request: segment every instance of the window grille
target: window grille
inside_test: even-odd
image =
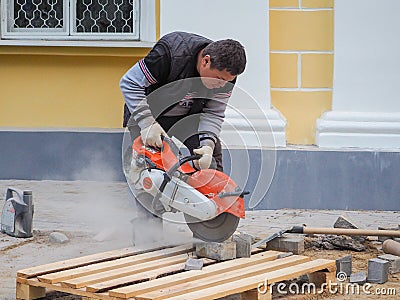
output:
[[[3,37],[17,38],[29,36],[33,38],[52,39],[114,39],[122,39],[139,40],[139,0],[5,0],[2,5],[2,29]]]

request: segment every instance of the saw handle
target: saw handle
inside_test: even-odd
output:
[[[160,186],[159,190],[153,200],[152,205],[153,209],[155,208],[156,204],[159,200],[160,197],[166,186],[171,179],[174,173],[178,170],[180,166],[187,162],[200,159],[202,155],[190,155],[192,156],[188,156],[181,159],[175,164],[166,172],[164,174],[164,178]]]
[[[190,155],[192,156],[188,156],[181,159],[166,172],[164,174],[164,179],[161,185],[160,186],[159,192],[161,192],[162,193],[165,188],[166,184],[170,181],[174,173],[178,170],[180,166],[187,162],[200,159],[201,157],[201,155]]]
[[[161,139],[163,143],[161,149],[160,149],[162,153],[165,149],[166,145],[169,146],[169,147],[172,152],[177,157],[179,157],[180,151],[178,147],[173,141],[171,138],[165,136],[161,136]]]

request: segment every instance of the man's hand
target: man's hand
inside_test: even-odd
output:
[[[210,166],[212,162],[212,160],[213,148],[207,145],[205,145],[198,149],[194,149],[193,151],[195,154],[202,155],[202,157],[198,160],[194,161],[194,163],[197,169],[208,169]]]
[[[144,145],[149,146],[156,148],[160,148],[162,147],[162,143],[161,136],[167,136],[166,132],[163,129],[157,122],[154,122],[153,124],[141,130],[141,137],[144,144]]]

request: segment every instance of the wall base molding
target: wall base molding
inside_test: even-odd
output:
[[[272,109],[263,111],[259,109],[237,109],[227,108],[226,113],[225,120],[222,127],[221,139],[225,147],[286,147],[286,135],[285,131],[286,125],[286,120],[279,111]]]
[[[383,149],[395,149],[400,148],[400,113],[386,113],[364,112],[330,111],[325,113],[317,120],[316,143],[319,147],[343,148],[350,147],[372,148]]]

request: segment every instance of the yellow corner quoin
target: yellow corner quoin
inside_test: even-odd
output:
[[[306,11],[300,11],[270,10],[270,50],[309,50],[328,51],[333,50],[333,29],[334,19],[332,10]]]
[[[302,8],[333,8],[334,6],[334,0],[302,0],[301,4]]]
[[[299,0],[270,0],[269,3],[270,8],[298,8],[299,6]]]
[[[306,88],[333,88],[333,54],[302,54],[301,59],[302,59],[301,68],[301,87]]]
[[[298,54],[292,54],[270,53],[270,81],[271,87],[281,88],[284,87],[290,88],[294,88],[298,86]]]
[[[315,144],[315,125],[316,121],[321,115],[324,112],[331,109],[332,103],[332,91],[319,91],[313,92],[295,91],[291,92],[283,91],[271,91],[272,101],[272,105],[285,115],[287,122],[287,129],[286,127],[287,141],[290,144]]]

